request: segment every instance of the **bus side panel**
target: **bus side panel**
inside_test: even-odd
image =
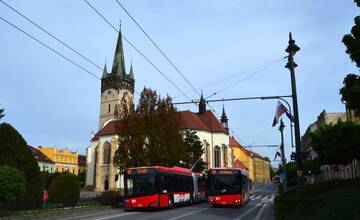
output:
[[[166,207],[170,204],[168,204],[169,198],[168,200],[169,194],[160,194],[159,197],[159,206],[162,207]]]
[[[174,203],[178,203],[189,202],[190,200],[190,193],[188,192],[174,192],[173,196],[174,198]]]

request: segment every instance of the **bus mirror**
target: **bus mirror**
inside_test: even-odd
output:
[[[167,194],[168,193],[167,190],[162,190],[163,195],[164,194]]]

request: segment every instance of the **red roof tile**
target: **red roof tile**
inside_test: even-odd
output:
[[[181,119],[181,128],[184,129],[188,129],[205,130],[209,130],[209,129],[200,119],[197,114],[189,111],[182,111],[181,113],[180,111]]]
[[[238,142],[234,137],[230,136],[229,139],[229,145],[232,146],[241,146],[240,142],[239,144]]]
[[[117,120],[118,121],[112,121],[108,122],[105,126],[96,133],[92,140],[94,140],[100,137],[101,136],[113,135],[117,133],[117,129],[119,129],[120,124],[121,126],[121,121]]]
[[[220,122],[212,112],[213,111],[207,110],[202,114],[197,114],[199,118],[205,125],[209,130],[209,131],[216,132],[224,132],[226,133],[227,131],[222,125]]]

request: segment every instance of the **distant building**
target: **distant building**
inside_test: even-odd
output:
[[[49,158],[47,156],[37,149],[33,147],[29,146],[29,147],[37,162],[41,172],[42,171],[43,171],[51,173],[55,172],[55,163]]]
[[[343,112],[329,113],[327,113],[324,109],[319,115],[314,123],[310,124],[307,129],[305,133],[301,138],[301,146],[302,152],[306,153],[305,154],[308,159],[313,159],[317,156],[316,152],[312,149],[311,144],[311,142],[310,133],[315,131],[324,125],[336,124],[339,120],[342,121],[346,121],[347,119],[347,114]]]
[[[86,172],[86,156],[82,155],[78,155],[78,170],[79,174],[81,172]]]
[[[60,150],[55,147],[41,147],[42,146],[38,147],[39,152],[40,151],[53,161],[55,165],[55,172],[68,172],[77,175],[78,173],[78,154],[77,152],[73,152],[66,148],[62,150]]]
[[[233,151],[234,157],[234,166],[238,166],[241,168],[245,167],[248,170],[249,174],[249,178],[255,182],[256,183],[264,183],[270,181],[270,162],[266,159],[258,154],[245,148],[238,142],[236,140],[234,137],[230,137],[229,140],[229,144]]]

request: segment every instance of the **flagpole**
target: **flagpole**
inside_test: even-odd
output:
[[[281,118],[280,123],[279,129],[281,136],[281,143],[280,147],[281,153],[281,157],[283,172],[284,177],[283,182],[283,187],[285,193],[287,190],[287,185],[286,168],[286,162],[285,155],[284,144],[284,140],[283,131],[285,126],[282,119]]]

